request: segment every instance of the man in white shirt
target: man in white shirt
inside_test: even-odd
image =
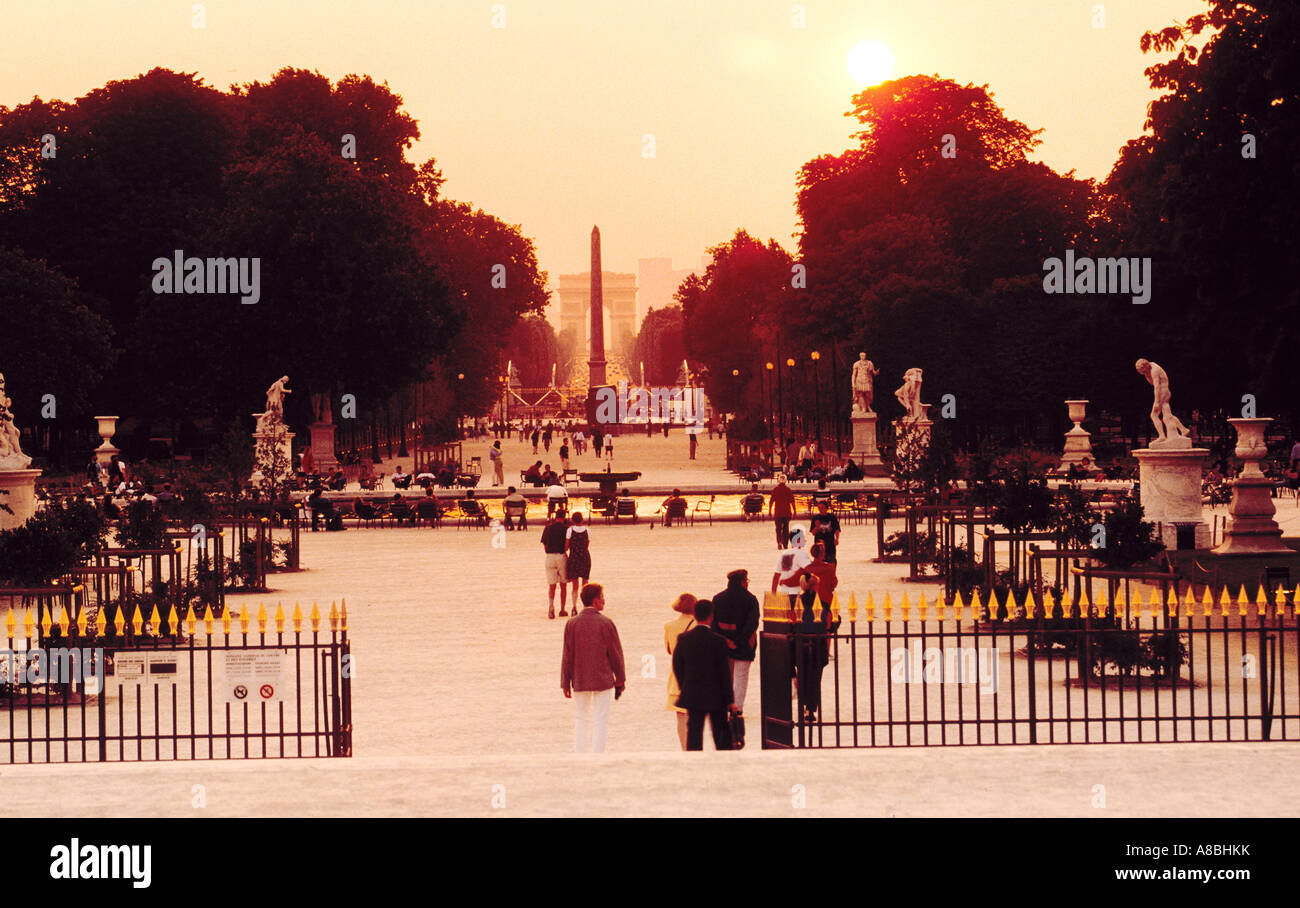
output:
[[[812,558],[806,550],[807,538],[805,531],[800,527],[790,530],[789,547],[779,553],[772,580],[772,592],[789,596],[792,602],[801,591],[799,579],[805,568],[812,563]]]
[[[567,511],[567,500],[568,496],[565,488],[557,483],[549,486],[547,490],[548,518],[555,513],[557,508]]]

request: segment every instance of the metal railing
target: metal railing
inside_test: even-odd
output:
[[[894,605],[886,595],[880,608],[870,596],[860,616],[856,597],[845,608],[815,606],[811,622],[783,596],[768,594],[761,636],[762,744],[769,748],[1290,740],[1300,738],[1300,635],[1296,620],[1297,590],[1269,590],[1253,599],[1209,596],[1109,602],[999,601],[946,604],[941,599]]]

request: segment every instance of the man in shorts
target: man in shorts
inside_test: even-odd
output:
[[[554,607],[555,594],[558,585],[561,605],[560,616],[567,617],[567,581],[565,547],[568,525],[567,516],[564,508],[556,509],[543,532],[541,540],[545,553],[545,571],[548,588],[549,611],[548,618],[552,619],[556,617]]]

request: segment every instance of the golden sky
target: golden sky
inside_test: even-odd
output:
[[[130,77],[158,66],[197,73],[214,86],[266,78],[285,65],[318,70],[333,80],[357,71],[388,83],[419,122],[423,137],[411,154],[416,161],[435,156],[446,177],[445,192],[522,227],[536,242],[541,266],[552,274],[587,270],[590,228],[601,225],[606,270],[635,271],[638,257],[670,256],[676,267],[697,267],[705,248],[729,238],[739,226],[793,249],[795,177],[800,164],[819,154],[843,151],[855,124],[843,115],[856,88],[845,67],[848,50],[860,40],[880,40],[895,54],[897,76],[920,72],[988,86],[1008,114],[1045,131],[1038,157],[1058,170],[1101,179],[1107,174],[1123,142],[1139,133],[1151,95],[1142,70],[1157,59],[1138,52],[1140,34],[1203,10],[1202,0],[809,0],[502,0],[207,0],[204,26],[195,29],[192,0],[40,0],[5,4],[5,52],[0,58],[0,104],[12,106],[38,96],[71,100],[110,80]]]

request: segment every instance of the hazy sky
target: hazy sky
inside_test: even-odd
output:
[[[1139,54],[1140,34],[1203,10],[1203,0],[822,0],[795,4],[786,0],[505,0],[499,3],[458,0],[207,0],[205,28],[194,28],[191,0],[40,0],[5,4],[5,52],[0,58],[0,104],[12,106],[38,96],[71,100],[112,79],[128,78],[156,66],[197,73],[216,87],[268,77],[285,65],[318,70],[333,80],[355,71],[389,83],[422,128],[412,159],[436,158],[446,177],[445,192],[517,225],[536,241],[540,263],[552,275],[587,270],[590,227],[601,225],[606,270],[634,271],[638,257],[671,256],[676,267],[696,267],[704,250],[743,228],[793,249],[795,177],[800,164],[819,154],[842,152],[856,123],[843,115],[856,88],[844,65],[850,47],[862,40],[882,41],[896,56],[895,77],[920,72],[988,86],[1008,114],[1045,131],[1039,157],[1055,168],[1101,179],[1125,140],[1139,133],[1151,94],[1142,70],[1158,58]],[[646,135],[653,136],[655,157],[644,157]],[[1093,27],[1103,4],[1105,27]]]

